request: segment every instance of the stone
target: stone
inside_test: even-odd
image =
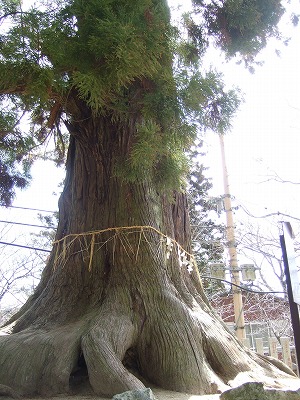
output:
[[[124,393],[117,394],[112,397],[112,400],[155,400],[155,396],[150,388],[146,388],[144,389],[138,389],[130,391],[122,392]]]
[[[283,390],[264,388],[263,384],[259,382],[249,382],[237,387],[223,392],[220,396],[220,400],[300,400],[300,390]]]

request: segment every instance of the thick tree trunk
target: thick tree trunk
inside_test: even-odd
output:
[[[82,384],[87,381],[94,392],[106,396],[132,389],[143,388],[145,380],[164,388],[198,394],[222,392],[232,380],[243,372],[243,380],[256,379],[272,384],[276,378],[289,376],[290,371],[282,365],[280,371],[271,362],[243,348],[214,313],[206,299],[196,270],[189,272],[184,261],[192,262],[189,252],[189,225],[185,195],[176,192],[172,198],[156,191],[150,181],[129,183],[116,176],[116,165],[129,155],[134,137],[135,116],[126,122],[114,122],[107,116],[101,118],[83,114],[82,107],[79,119],[68,126],[71,136],[67,165],[65,188],[60,200],[59,224],[55,243],[40,283],[33,295],[5,329],[9,334],[0,337],[0,383],[14,388],[24,395],[38,394],[47,395],[73,391],[82,376]]]

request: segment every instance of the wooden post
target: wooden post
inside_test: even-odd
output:
[[[258,353],[262,355],[264,355],[263,340],[262,338],[256,338],[255,340],[257,354]]]
[[[281,337],[280,340],[282,348],[283,362],[287,365],[292,369],[293,366],[292,363],[290,348],[290,338],[288,337]]]
[[[235,329],[237,338],[242,342],[246,338],[245,328],[245,324],[241,289],[239,288],[240,284],[240,277],[238,265],[236,243],[234,230],[235,228],[233,219],[233,215],[231,201],[227,168],[226,163],[224,143],[224,139],[222,134],[219,134],[221,152],[222,160],[223,174],[224,190],[224,206],[226,214],[227,227],[226,231],[228,247],[230,268],[231,280],[233,284],[238,285],[233,287],[233,297],[235,320]]]
[[[244,346],[246,346],[249,350],[251,346],[250,345],[250,339],[248,338],[243,338],[242,342]]]
[[[277,346],[278,342],[276,338],[274,337],[269,337],[269,348],[270,356],[278,359],[278,353]]]

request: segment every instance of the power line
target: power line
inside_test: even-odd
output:
[[[231,282],[227,280],[214,277],[201,275],[201,278],[210,279],[224,282],[236,287],[237,287],[244,291],[259,294],[277,294],[275,293],[283,294],[287,294],[286,292],[280,291],[258,291],[249,289]]]
[[[23,248],[36,250],[39,251],[46,252],[50,253],[51,251],[50,250],[38,248],[29,246],[23,245],[12,243],[11,243],[0,241],[0,244],[11,246]]]
[[[5,223],[9,224],[18,225],[34,227],[49,229],[56,229],[56,227],[47,226],[43,226],[39,225],[31,224],[16,222],[3,220],[0,220],[0,223]]]
[[[34,208],[25,207],[17,206],[13,206],[5,207],[7,206],[2,206],[0,207],[10,208],[21,209],[33,211],[39,211],[41,212],[54,213],[58,211],[49,210],[46,210]]]

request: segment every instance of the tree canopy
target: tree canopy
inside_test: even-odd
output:
[[[133,83],[139,81],[146,90],[142,100],[136,97],[134,105],[141,108],[144,118],[139,125],[136,143],[129,159],[120,161],[120,165],[115,172],[130,180],[139,179],[151,173],[157,182],[166,186],[179,187],[187,170],[187,164],[183,153],[195,139],[196,123],[203,129],[210,128],[224,132],[239,102],[237,93],[233,91],[225,92],[221,75],[212,71],[205,73],[200,72],[199,65],[207,47],[212,39],[231,58],[238,53],[249,63],[264,45],[268,36],[278,36],[277,23],[284,10],[279,0],[257,1],[194,1],[195,10],[194,14],[185,15],[183,32],[170,26],[168,8],[165,2],[156,0],[151,7],[149,0],[143,0],[138,4],[120,1],[117,6],[110,0],[93,0],[84,5],[80,0],[54,2],[40,1],[25,10],[16,0],[1,1],[1,56],[0,60],[1,128],[0,148],[1,152],[1,203],[7,205],[12,201],[15,187],[24,187],[30,178],[30,166],[37,154],[36,149],[42,144],[48,142],[50,136],[54,137],[56,160],[59,164],[63,161],[68,139],[65,129],[69,122],[70,110],[70,94],[75,91],[81,99],[97,114],[112,112],[116,119],[126,119],[131,112],[133,100],[129,103],[127,93]]]
[[[183,31],[173,28],[165,0],[84,0],[42,1],[23,11],[17,1],[2,1],[2,32],[0,38],[0,92],[2,103],[1,151],[7,160],[9,184],[3,185],[1,204],[9,204],[13,196],[14,187],[24,185],[28,176],[28,168],[38,154],[34,151],[53,135],[57,162],[62,162],[67,148],[66,176],[59,204],[58,228],[41,280],[31,297],[3,328],[7,335],[0,335],[0,395],[2,385],[13,387],[23,395],[71,393],[79,374],[92,392],[108,397],[127,390],[144,388],[146,381],[168,389],[197,394],[219,393],[241,381],[260,379],[270,386],[282,380],[292,379],[293,372],[281,362],[259,356],[244,348],[216,315],[204,293],[191,248],[191,232],[187,198],[184,189],[188,166],[187,152],[199,132],[210,129],[224,135],[241,99],[234,89],[226,90],[220,74],[211,70],[205,73],[201,70],[201,59],[212,35],[207,11],[211,4],[221,11],[232,3],[256,8],[261,2],[231,0],[198,4],[197,13],[184,16]],[[235,33],[245,45],[249,39],[243,39],[242,18]]]

